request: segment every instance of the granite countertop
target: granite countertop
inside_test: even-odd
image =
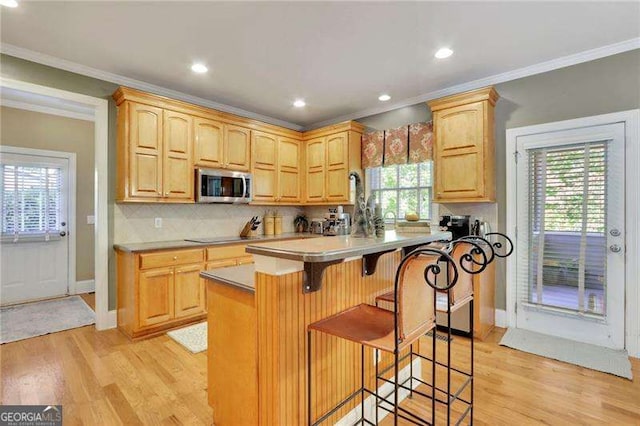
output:
[[[132,243],[114,244],[114,249],[126,252],[140,252],[160,250],[195,248],[202,248],[210,246],[228,245],[244,243],[253,243],[267,241],[272,241],[313,238],[322,236],[318,234],[304,233],[284,233],[279,235],[265,236],[266,235],[242,238],[231,236],[227,239],[224,237],[216,238],[216,241],[204,242],[198,242],[182,240],[163,241],[142,243]]]
[[[366,255],[406,247],[422,245],[434,241],[451,239],[451,233],[437,231],[430,233],[399,233],[395,231],[387,231],[383,238],[354,238],[350,236],[338,236],[321,238],[309,240],[296,240],[267,242],[258,245],[250,243],[247,247],[247,253],[305,262],[325,262]]]
[[[255,292],[255,268],[253,264],[249,264],[232,267],[220,268],[201,272],[200,276],[204,278],[243,289],[251,292]]]

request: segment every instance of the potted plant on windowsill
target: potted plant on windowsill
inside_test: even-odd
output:
[[[295,231],[299,233],[307,232],[309,224],[307,217],[304,215],[297,215],[294,219],[294,221]]]

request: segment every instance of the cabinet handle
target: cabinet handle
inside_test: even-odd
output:
[[[183,272],[181,270],[177,270],[176,273],[179,274]]]
[[[173,275],[175,273],[172,271],[171,270],[170,275]]]
[[[174,256],[173,259],[173,260],[177,260],[178,258],[178,256]]]

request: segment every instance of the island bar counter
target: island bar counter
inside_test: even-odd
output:
[[[374,304],[375,297],[392,289],[396,270],[402,256],[402,249],[410,249],[434,241],[451,239],[449,231],[427,234],[398,234],[388,230],[383,238],[362,239],[342,236],[247,245],[247,252],[254,254],[255,268],[252,282],[250,265],[203,272],[202,276],[207,279],[208,335],[208,394],[216,426],[235,425],[305,425],[307,417],[306,331],[309,324],[362,303]],[[315,332],[312,337],[312,418],[317,419],[360,387],[360,345]],[[374,387],[373,350],[366,349],[365,354],[365,375],[368,388]],[[326,424],[332,424],[344,417],[360,402],[358,397],[327,419]],[[379,364],[380,369],[392,364],[392,356],[384,355]]]

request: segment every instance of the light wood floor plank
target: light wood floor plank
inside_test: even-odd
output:
[[[207,402],[206,353],[191,354],[165,335],[133,343],[116,330],[98,332],[90,326],[0,346],[0,401],[4,404],[62,404],[66,425],[211,425],[212,411]],[[474,419],[477,425],[601,424],[640,425],[640,361],[633,359],[634,382],[624,379],[502,347],[497,344],[503,333],[499,329],[484,342],[476,343],[476,404]],[[455,365],[463,368],[468,360],[468,340],[455,336],[453,348]],[[428,414],[420,399],[415,398],[404,405]],[[437,371],[439,385],[445,378],[444,371]],[[443,359],[443,345],[439,345],[438,358]],[[427,354],[431,346],[425,342],[421,346]],[[423,370],[428,378],[431,368],[425,364]],[[454,376],[454,383],[461,381]]]

